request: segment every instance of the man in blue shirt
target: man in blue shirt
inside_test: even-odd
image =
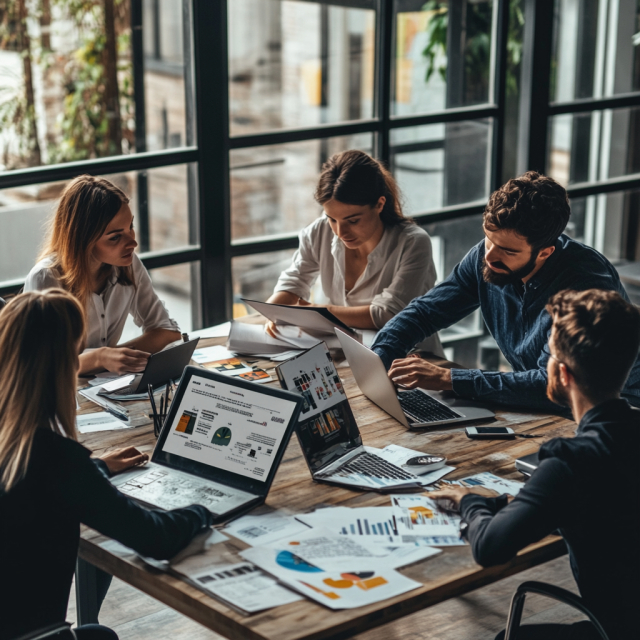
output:
[[[436,390],[452,390],[462,396],[540,410],[558,410],[546,397],[548,348],[551,319],[544,307],[552,295],[564,289],[578,290],[595,289],[616,291],[629,300],[615,269],[603,255],[563,234],[570,216],[570,209],[566,190],[552,179],[532,171],[508,182],[491,195],[483,217],[484,240],[471,249],[446,280],[421,297],[415,299],[381,330],[372,348],[381,358],[395,383],[411,388],[418,387]],[[427,337],[456,323],[480,307],[488,328],[513,370],[509,373],[460,369],[444,369],[417,357],[405,357],[412,348]],[[632,369],[622,395],[633,405],[640,406],[640,357]]]

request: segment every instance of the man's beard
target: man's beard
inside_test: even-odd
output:
[[[486,262],[485,258],[483,258],[483,279],[487,282],[502,287],[512,284],[517,285],[522,283],[522,279],[529,275],[535,269],[538,252],[532,252],[530,260],[522,267],[516,270],[510,270],[507,266],[500,262],[495,263],[495,266],[506,271],[506,273],[499,273],[492,270]]]
[[[559,373],[559,368],[558,363],[553,360],[551,368],[548,375],[547,392],[547,397],[553,402],[564,407],[570,407],[570,399],[565,388],[561,384]]]

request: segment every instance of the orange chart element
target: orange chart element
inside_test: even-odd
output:
[[[188,434],[192,434],[194,429],[196,414],[189,412],[185,411],[182,415],[176,427],[175,431]]]
[[[328,586],[337,589],[347,589],[356,586],[365,591],[382,586],[387,584],[387,580],[381,576],[377,576],[366,578],[364,579],[356,574],[343,573],[340,580],[329,578],[324,579],[323,582]]]
[[[421,519],[431,519],[435,516],[431,509],[421,506],[417,507],[410,507],[409,510],[412,523],[416,524]]]

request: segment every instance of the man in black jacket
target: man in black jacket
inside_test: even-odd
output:
[[[582,597],[605,629],[610,640],[621,640],[635,637],[640,621],[637,609],[640,598],[640,552],[639,548],[640,488],[638,457],[640,450],[640,410],[633,408],[619,396],[640,347],[640,312],[614,291],[587,290],[582,292],[564,291],[552,297],[547,308],[554,322],[549,340],[548,395],[552,401],[570,407],[578,427],[575,439],[556,438],[540,447],[538,469],[515,498],[455,486],[430,494],[434,499],[449,499],[459,506],[463,520],[462,530],[472,547],[474,557],[483,567],[505,563],[521,549],[557,530],[562,533],[568,548],[572,570]],[[599,637],[590,621],[571,625],[525,625],[518,631],[517,640],[585,640]]]

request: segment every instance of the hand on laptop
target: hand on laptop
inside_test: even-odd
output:
[[[104,461],[112,475],[146,463],[149,459],[148,455],[140,452],[134,447],[127,447],[127,448],[116,450],[100,456],[100,459]]]
[[[451,374],[450,370],[433,364],[421,358],[416,353],[403,359],[394,360],[388,372],[389,377],[396,385],[400,385],[406,388],[411,389],[418,387],[431,390],[452,390]]]
[[[100,364],[108,371],[120,374],[142,372],[146,367],[150,354],[146,352],[125,347],[117,348],[105,347],[100,350]]]

